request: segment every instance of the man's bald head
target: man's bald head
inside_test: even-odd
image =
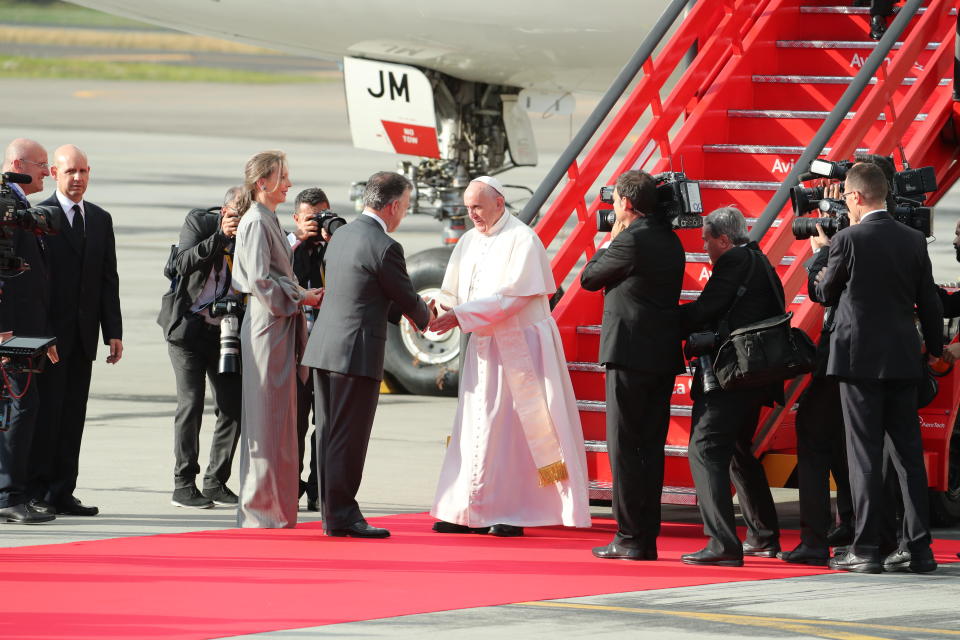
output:
[[[5,151],[2,171],[7,172],[14,172],[29,175],[32,179],[32,183],[19,185],[27,195],[39,192],[43,189],[43,178],[50,175],[46,149],[36,141],[25,138],[19,138],[12,141],[7,147]]]
[[[88,184],[90,168],[88,164],[86,154],[76,146],[67,144],[57,148],[54,154],[54,164],[51,168],[51,174],[57,182],[58,191],[74,202],[80,202],[83,198]]]

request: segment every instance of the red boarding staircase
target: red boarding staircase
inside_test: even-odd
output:
[[[789,309],[795,313],[795,323],[816,338],[822,316],[820,308],[807,299],[803,262],[810,254],[808,241],[796,241],[789,230],[793,214],[786,202],[787,191],[812,158],[847,159],[857,150],[896,156],[898,168],[933,165],[940,189],[927,202],[933,205],[955,181],[960,170],[956,103],[952,99],[953,54],[957,1],[907,2],[887,38],[878,43],[868,39],[868,10],[821,0],[710,0],[698,2],[653,58],[639,52],[631,63],[642,64],[643,75],[612,117],[593,138],[592,146],[578,163],[579,147],[568,152],[528,206],[532,216],[566,173],[567,180],[535,227],[545,246],[561,244],[552,262],[556,282],[569,284],[555,311],[577,397],[587,447],[592,499],[609,499],[611,480],[605,440],[604,368],[597,362],[603,296],[579,288],[579,271],[596,250],[595,214],[602,204],[593,196],[625,170],[642,169],[655,173],[681,169],[701,184],[705,213],[733,203],[744,212],[784,283]],[[951,374],[941,380],[940,395],[920,413],[931,488],[942,492],[960,484],[956,450],[954,477],[949,477],[949,444],[957,412],[959,375]],[[690,375],[678,376],[672,401],[663,502],[695,505],[696,499],[686,458],[690,427]],[[755,440],[755,453],[763,458],[772,487],[785,485],[793,467],[773,463],[795,460],[794,405],[805,378],[787,382],[787,407],[764,411]],[[696,300],[711,272],[699,229],[677,230],[688,254],[681,301]],[[855,95],[858,71],[867,80],[872,53],[894,42],[877,72],[859,95]],[[660,92],[694,45],[697,53],[664,100]],[[825,145],[810,142],[827,122],[822,137],[830,133],[831,112],[844,99],[852,106],[831,116],[840,123]],[[649,36],[655,40],[669,25],[685,3],[673,2]],[[640,135],[628,139],[645,112],[652,116]],[[614,171],[600,178],[617,153],[624,156]],[[626,68],[618,80],[625,88],[631,76]],[[605,112],[591,118],[598,125]]]

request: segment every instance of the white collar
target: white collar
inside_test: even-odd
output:
[[[861,215],[860,222],[862,222],[869,216],[875,213],[880,212],[884,212],[887,210],[883,209],[877,209],[868,212],[862,216]]]
[[[81,215],[85,216],[85,212],[83,200],[79,202],[74,202],[63,194],[57,189],[56,195],[62,209],[68,215],[71,222],[74,213],[73,209],[75,205],[80,207]]]
[[[377,214],[370,210],[364,209],[362,214],[372,218],[379,224],[385,233],[389,232],[388,231],[387,224]]]

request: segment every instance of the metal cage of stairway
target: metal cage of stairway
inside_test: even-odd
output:
[[[866,41],[866,10],[815,0],[727,0],[696,3],[666,42],[646,41],[641,49],[658,54],[630,61],[644,73],[601,130],[604,113],[594,116],[578,137],[580,146],[566,153],[568,164],[559,163],[524,213],[532,217],[565,175],[567,179],[535,227],[545,245],[560,244],[551,264],[558,284],[570,280],[596,250],[595,216],[601,202],[586,198],[625,170],[640,168],[654,173],[681,167],[702,186],[705,212],[734,202],[754,224],[758,212],[766,208],[762,244],[781,277],[797,323],[815,337],[819,332],[817,308],[800,293],[806,274],[801,264],[810,251],[806,241],[797,242],[790,232],[791,213],[776,196],[779,188],[783,195],[802,169],[797,160],[824,156],[847,159],[856,149],[889,155],[902,145],[899,161],[936,167],[939,189],[929,202],[935,202],[958,177],[957,146],[944,132],[956,135],[951,87],[955,0],[932,0],[918,10],[919,0],[909,0],[881,43]],[[581,290],[575,277],[555,309],[581,410],[595,497],[602,497],[609,477],[602,426],[603,406],[602,368],[595,361],[602,296]],[[668,449],[666,502],[690,503],[689,476],[684,458],[689,428],[688,376],[680,376],[674,398]],[[959,378],[952,375],[940,382],[944,390],[924,423],[943,425],[939,432],[924,435],[931,486],[942,490],[948,482],[947,445],[956,415]],[[803,385],[799,379],[788,387],[791,398],[784,409],[765,412],[756,439],[757,454],[793,450],[793,402]],[[679,231],[689,258],[682,300],[695,300],[709,274],[709,261],[701,249],[698,229]],[[886,61],[875,78],[863,80],[870,89],[848,101],[859,106],[848,114],[839,94],[856,82],[850,69],[863,68],[871,55]],[[823,148],[806,148],[830,119],[835,105],[845,112],[832,114],[835,131],[827,131]],[[628,139],[646,112],[651,117],[633,144]],[[620,152],[624,156],[608,179],[601,182],[601,175]],[[579,163],[576,158],[591,135],[596,140]],[[679,76],[666,98],[660,97],[669,78]],[[676,1],[669,6],[662,21],[678,14]],[[619,79],[624,90],[630,82],[625,71]],[[618,96],[606,96],[608,111]],[[849,38],[860,32],[864,41]]]

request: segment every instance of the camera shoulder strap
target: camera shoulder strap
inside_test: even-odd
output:
[[[725,340],[730,333],[729,326],[729,318],[733,309],[748,290],[747,284],[752,278],[755,269],[757,257],[754,255],[752,250],[745,246],[745,248],[748,253],[750,260],[750,264],[745,278],[738,288],[733,301],[725,314],[719,323],[718,332],[721,340]]]

